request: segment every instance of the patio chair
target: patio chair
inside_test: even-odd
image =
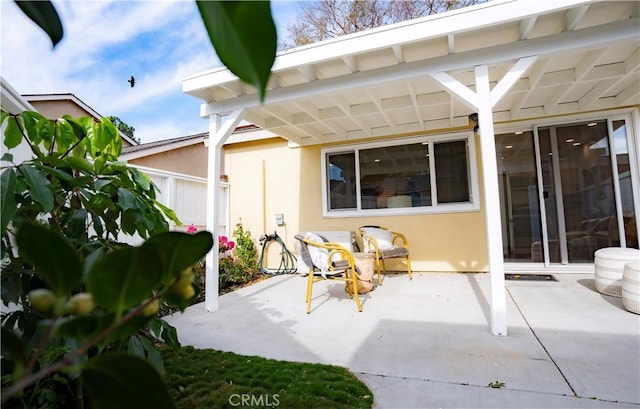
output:
[[[406,261],[407,270],[410,281],[412,278],[412,273],[409,254],[408,242],[405,235],[380,226],[363,226],[359,228],[362,238],[365,253],[366,252],[375,254],[375,258],[378,281],[378,285],[382,285],[381,273],[387,273],[385,259],[404,258]]]
[[[300,242],[300,252],[299,257],[308,268],[307,277],[306,304],[306,311],[308,315],[311,311],[312,291],[314,284],[324,280],[336,280],[351,284],[346,287],[348,295],[355,300],[357,309],[360,313],[362,310],[362,305],[359,298],[357,288],[357,271],[353,257],[350,251],[344,247],[336,243],[327,242],[324,238],[314,233],[309,232],[304,234],[298,233],[293,237]]]

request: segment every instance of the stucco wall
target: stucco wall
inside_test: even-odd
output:
[[[207,178],[207,172],[208,150],[202,143],[192,145],[157,154],[135,159],[127,160],[131,164],[160,169],[165,171],[174,172],[200,177]]]
[[[30,102],[41,114],[50,119],[56,119],[61,117],[64,115],[69,115],[74,118],[86,116],[94,116],[89,113],[70,100],[63,100],[41,101],[34,100]]]
[[[34,100],[29,103],[39,112],[46,117],[50,119],[56,119],[69,114],[72,118],[85,117],[93,117],[93,115],[80,107],[74,102],[70,100],[60,100],[42,101]],[[131,146],[132,144],[123,139],[122,142],[122,146],[125,147]]]
[[[320,147],[289,148],[286,142],[278,138],[265,141],[238,144],[225,147],[225,173],[229,174],[231,207],[230,214],[232,227],[241,218],[245,229],[249,229],[256,240],[263,233],[278,232],[292,251],[295,247],[294,234],[299,231],[314,230],[352,230],[357,232],[359,226],[370,224],[380,225],[403,232],[407,236],[411,249],[413,270],[418,271],[457,271],[466,272],[487,270],[486,242],[484,224],[484,215],[482,211],[441,214],[379,217],[322,218],[322,197]],[[275,213],[284,213],[285,226],[275,226]],[[403,269],[398,264],[390,263],[388,269]],[[267,180],[263,184],[263,172]]]

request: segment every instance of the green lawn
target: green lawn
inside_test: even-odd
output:
[[[242,407],[265,408],[270,407],[293,408],[371,408],[373,403],[373,395],[366,385],[361,382],[346,368],[335,366],[272,360],[254,356],[245,356],[213,350],[200,350],[189,346],[174,350],[163,348],[162,353],[166,370],[165,378],[171,395],[180,409],[188,409],[200,408],[205,409]]]

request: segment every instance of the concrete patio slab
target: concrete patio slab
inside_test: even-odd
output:
[[[507,281],[508,337],[492,336],[489,327],[489,298],[490,278],[488,274],[416,273],[411,281],[403,274],[389,275],[382,286],[362,296],[364,311],[358,314],[354,302],[346,295],[343,283],[323,282],[315,285],[311,314],[305,314],[304,299],[306,280],[298,275],[277,276],[220,297],[220,311],[208,314],[202,304],[191,306],[185,313],[166,318],[176,328],[183,344],[275,359],[333,364],[347,367],[372,389],[377,408],[486,407],[574,407],[585,408],[608,407],[640,407],[640,316],[625,311],[620,300],[597,293],[593,285],[593,275],[556,274],[560,282]],[[492,382],[505,383],[503,388],[489,388]]]

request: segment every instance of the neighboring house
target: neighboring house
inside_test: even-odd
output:
[[[198,134],[151,142],[124,148],[120,159],[142,170],[151,177],[160,188],[163,202],[180,213],[182,222],[186,225],[193,225],[200,229],[206,229],[206,195],[208,151],[208,133]],[[239,219],[231,219],[229,202],[230,186],[226,175],[221,175],[220,180],[219,193],[217,202],[220,208],[216,231],[217,235],[230,236]],[[231,143],[240,143],[246,140],[257,140],[275,136],[264,131],[252,124],[242,124],[237,126],[229,139]],[[171,175],[179,177],[182,181],[176,181]],[[219,169],[224,170],[222,162]]]
[[[27,94],[23,95],[24,99],[30,103],[39,113],[50,119],[56,119],[65,115],[69,115],[74,118],[81,117],[91,117],[98,121],[103,117],[95,111],[72,93],[65,94]],[[123,148],[139,144],[128,136],[119,131],[122,141]]]
[[[180,219],[185,226],[191,225],[203,230],[206,226],[206,197],[207,183],[206,176],[207,150],[204,144],[206,134],[193,135],[146,143],[129,147],[123,149],[120,159],[145,172],[160,189],[161,201],[179,214]],[[228,223],[224,219],[216,226],[222,234],[228,234]]]
[[[277,56],[264,104],[259,101],[256,91],[223,68],[196,74],[183,80],[183,91],[203,101],[201,115],[209,119],[211,140],[209,180],[219,180],[220,165],[230,184],[230,217],[257,234],[277,231],[290,242],[298,230],[356,231],[360,225],[382,225],[407,234],[415,271],[491,272],[492,333],[506,334],[503,270],[532,271],[593,271],[593,251],[604,246],[638,247],[640,124],[640,3],[636,1],[564,1],[496,0],[487,3],[349,35],[285,51]],[[249,121],[279,137],[231,144],[227,138],[240,120]],[[217,310],[216,288],[207,288],[207,309]],[[275,213],[283,213],[286,225],[276,226]],[[211,260],[210,285],[214,287],[215,260]],[[209,218],[215,220],[217,207],[211,206]]]
[[[189,140],[193,143],[199,142],[201,146],[198,150],[182,157],[173,141],[141,145],[120,131],[124,150],[119,159],[126,161],[130,159],[130,164],[146,173],[159,189],[158,200],[163,204],[174,210],[184,225],[194,225],[204,229],[206,217],[206,179],[196,171],[189,159],[202,161],[206,164],[206,149],[203,144],[203,135],[178,139]],[[91,117],[98,121],[103,117],[73,94],[41,94],[21,95],[2,78],[2,108],[11,113],[16,114],[26,110],[37,111],[48,118],[53,119],[66,115],[74,117]],[[173,149],[163,161],[146,160],[139,151],[154,152],[149,147],[164,144],[171,145]],[[32,155],[25,142],[24,143],[10,151],[14,156],[14,162],[18,163],[30,159]],[[139,237],[123,237],[122,240],[135,244],[141,242]],[[227,228],[222,223],[219,228]],[[2,153],[6,150],[2,145]]]

